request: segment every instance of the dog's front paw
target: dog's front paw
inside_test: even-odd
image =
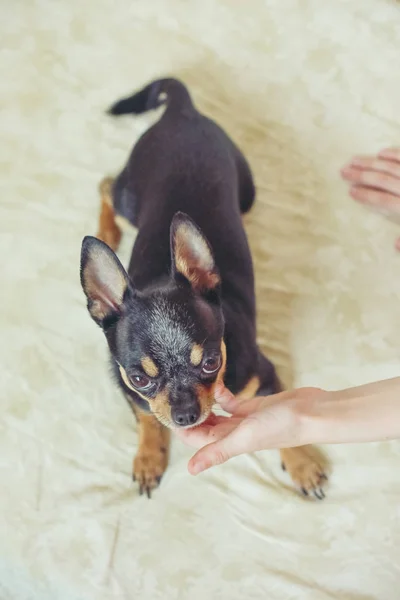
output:
[[[138,482],[140,494],[146,493],[149,499],[151,497],[151,493],[160,483],[162,476],[166,469],[167,463],[167,456],[164,448],[152,449],[140,449],[133,462],[133,480]]]
[[[301,491],[304,496],[312,495],[319,500],[325,499],[324,487],[328,481],[327,469],[328,465],[325,459],[315,447],[311,446],[303,446],[295,448],[281,450],[282,468],[288,472],[297,488]]]

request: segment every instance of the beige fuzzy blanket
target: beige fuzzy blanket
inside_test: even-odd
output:
[[[107,374],[105,340],[87,315],[78,272],[81,237],[96,230],[99,179],[121,167],[132,144],[153,117],[112,120],[103,113],[111,102],[157,76],[171,74],[182,78],[190,87],[197,105],[221,124],[241,146],[253,167],[259,199],[246,221],[256,266],[260,342],[276,362],[287,385],[314,385],[336,388],[400,374],[400,257],[392,248],[398,228],[351,202],[337,172],[353,153],[371,152],[400,142],[400,6],[393,0],[201,0],[1,0],[1,187],[0,216],[1,248],[0,577],[0,600],[244,600],[398,600],[400,595],[400,444],[394,443],[326,448],[334,468],[328,495],[323,503],[306,502],[295,494],[280,469],[277,452],[241,457],[196,479],[187,475],[186,464],[191,452],[176,440],[167,476],[151,501],[139,496],[130,478],[131,461],[137,442],[133,417]],[[126,237],[120,255],[126,262],[133,238]]]

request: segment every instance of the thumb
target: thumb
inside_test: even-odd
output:
[[[220,405],[222,409],[228,412],[233,412],[236,405],[236,401],[235,397],[225,386],[223,382],[219,382],[216,386],[214,394],[215,401]]]
[[[215,389],[214,396],[216,401],[221,407],[224,410],[229,413],[239,416],[245,416],[259,409],[266,397],[261,396],[257,396],[252,399],[247,400],[239,396],[233,395],[224,385],[223,383],[218,383]]]
[[[251,426],[248,421],[241,421],[237,427],[225,437],[217,441],[207,445],[200,449],[191,459],[188,466],[189,471],[192,475],[196,475],[203,471],[215,466],[220,465],[239,454],[251,452],[255,449],[253,446],[253,434]]]

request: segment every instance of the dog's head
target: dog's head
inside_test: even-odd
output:
[[[122,379],[126,386],[147,401],[152,412],[167,427],[188,427],[199,424],[207,418],[214,402],[214,388],[217,381],[223,377],[226,363],[226,353],[223,339],[224,323],[220,300],[220,279],[209,243],[191,219],[179,212],[173,219],[170,232],[171,248],[171,272],[168,280],[145,291],[136,290],[116,255],[107,245],[92,236],[83,240],[81,258],[81,282],[88,301],[88,309],[93,319],[104,330],[113,358],[118,365]]]

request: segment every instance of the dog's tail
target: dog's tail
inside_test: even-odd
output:
[[[155,109],[164,104],[167,104],[167,109],[180,110],[194,107],[193,106],[189,92],[183,83],[176,79],[170,78],[155,80],[142,89],[131,96],[118,101],[109,108],[108,113],[115,116],[129,114],[140,114]]]

